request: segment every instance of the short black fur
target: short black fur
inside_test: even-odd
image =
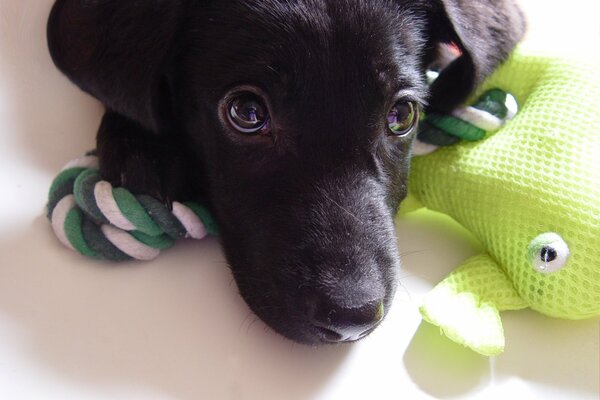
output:
[[[48,23],[48,44],[55,63],[72,81],[104,103],[107,110],[97,137],[101,171],[104,178],[139,193],[151,193],[168,203],[174,199],[205,199],[219,222],[222,244],[240,291],[252,310],[275,330],[299,342],[312,344],[361,338],[375,327],[373,323],[359,335],[331,337],[337,326],[357,324],[357,313],[387,312],[395,292],[400,262],[392,218],[406,193],[410,154],[414,132],[404,137],[387,136],[386,114],[399,98],[417,102],[422,107],[445,111],[464,101],[471,91],[505,59],[524,32],[523,16],[511,0],[131,0],[57,0]],[[251,138],[232,131],[220,114],[224,96],[235,87],[250,85],[265,96],[272,118],[272,134]],[[436,61],[442,43],[453,43],[462,53],[444,69],[432,88],[426,87],[425,70]],[[315,317],[325,312],[324,323],[315,323]]]

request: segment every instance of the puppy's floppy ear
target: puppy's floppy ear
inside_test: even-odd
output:
[[[55,63],[74,83],[100,100],[110,109],[128,117],[155,133],[159,128],[162,120],[168,112],[168,106],[161,103],[166,96],[159,96],[165,85],[164,72],[174,51],[173,47],[181,24],[184,0],[57,0],[49,17],[47,32],[49,49]]]
[[[504,61],[525,33],[525,18],[513,0],[431,0],[424,2],[427,27],[427,39],[426,64],[434,63],[440,43],[453,44],[459,48],[461,55],[444,68],[439,77],[431,87],[430,108],[441,111],[448,111],[464,101],[468,96],[500,63]]]

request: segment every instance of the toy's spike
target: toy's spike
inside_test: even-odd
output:
[[[426,297],[420,310],[425,320],[440,327],[445,335],[456,342],[464,345],[483,355],[491,356],[500,354],[504,348],[504,336],[499,311],[525,308],[527,304],[519,297],[512,284],[498,265],[488,255],[479,255],[468,260],[465,264],[455,271],[433,289]]]

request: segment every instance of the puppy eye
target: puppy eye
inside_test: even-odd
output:
[[[544,274],[548,274],[556,272],[566,266],[570,253],[567,243],[558,235],[554,233],[545,233],[535,238],[529,245],[528,252],[530,262],[534,269]]]
[[[261,97],[253,93],[247,92],[238,94],[231,98],[226,105],[226,113],[227,119],[231,126],[237,131],[248,135],[261,134],[267,134],[270,128],[270,118],[267,107]]]
[[[412,131],[418,120],[418,108],[414,102],[406,101],[399,101],[389,112],[387,118],[387,123],[389,130],[388,135],[400,137],[406,135]]]

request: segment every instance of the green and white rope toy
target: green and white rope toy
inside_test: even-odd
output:
[[[109,182],[101,180],[98,169],[98,158],[91,153],[67,164],[53,182],[49,192],[47,215],[58,238],[64,245],[87,257],[117,262],[131,260],[147,261],[156,258],[161,251],[172,246],[177,239],[187,238],[202,239],[208,235],[217,235],[216,225],[207,209],[199,204],[174,202],[171,209],[157,200],[147,195],[139,195],[135,196],[123,188],[113,188]]]
[[[497,131],[509,120],[514,118],[518,109],[517,103],[513,96],[498,88],[494,88],[484,92],[473,105],[456,107],[449,115],[434,113],[427,114],[420,124],[418,136],[413,149],[413,155],[423,155],[431,153],[440,147],[449,146],[462,140],[470,142],[482,140],[488,133]]]

